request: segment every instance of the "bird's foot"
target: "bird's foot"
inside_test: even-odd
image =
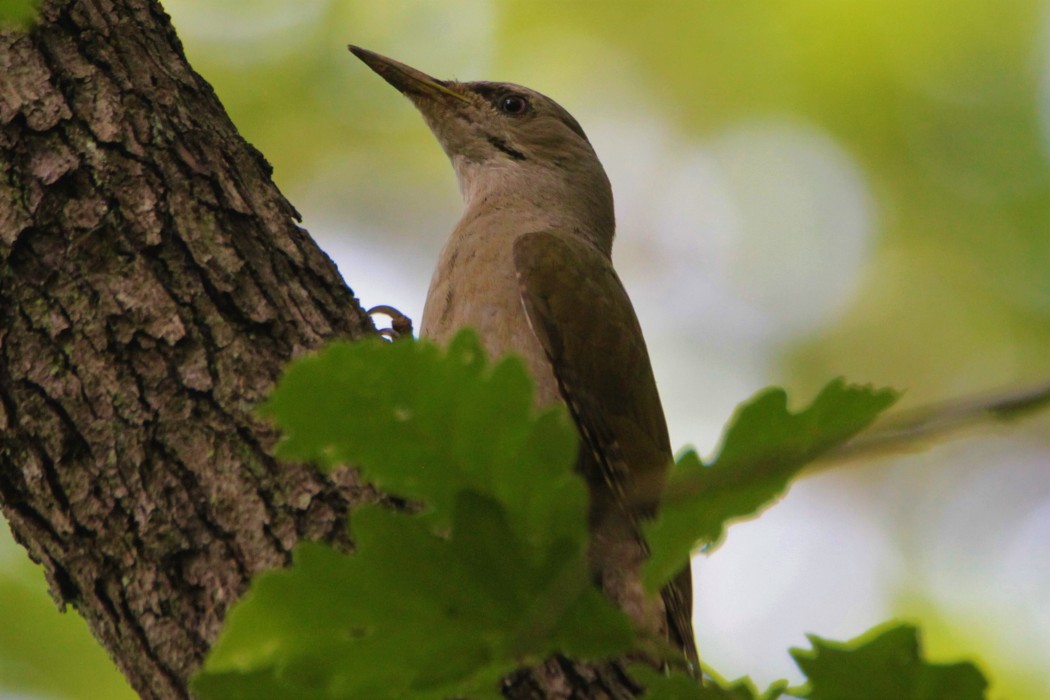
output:
[[[413,333],[413,327],[412,320],[395,308],[387,305],[379,305],[369,309],[366,313],[370,316],[377,314],[385,315],[390,318],[391,327],[378,330],[380,335],[391,340],[398,340],[404,338],[411,338]]]

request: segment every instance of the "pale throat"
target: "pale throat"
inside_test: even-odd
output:
[[[615,219],[611,189],[600,164],[590,171],[566,171],[555,166],[510,164],[473,163],[454,157],[453,161],[465,207],[458,229],[484,219],[486,227],[495,225],[512,235],[543,230],[563,231],[583,237],[609,256],[615,229]]]

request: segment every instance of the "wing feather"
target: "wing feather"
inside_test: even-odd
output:
[[[632,305],[608,257],[580,238],[555,231],[543,231],[526,234],[516,240],[513,253],[521,301],[531,328],[549,360],[561,394],[578,428],[582,443],[578,467],[590,485],[592,534],[595,527],[614,533],[606,538],[634,538],[634,549],[646,555],[637,520],[653,515],[661,497],[672,456],[664,415],[640,325]],[[691,624],[691,580],[687,569],[661,592],[671,637],[695,664],[696,657]],[[612,543],[614,550],[623,543]]]

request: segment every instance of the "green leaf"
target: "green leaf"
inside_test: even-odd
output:
[[[808,463],[829,449],[842,443],[866,427],[898,398],[894,391],[847,385],[839,378],[828,384],[809,407],[797,413],[788,412],[786,392],[779,388],[767,389],[739,409],[726,434],[720,454],[711,466],[705,466],[694,452],[685,453],[673,468],[659,516],[645,527],[652,557],[645,570],[646,585],[653,591],[673,577],[685,565],[694,546],[718,542],[728,522],[753,515],[782,495],[789,482]]]
[[[577,658],[603,658],[629,651],[633,635],[629,620],[592,585],[587,566],[587,497],[584,483],[574,472],[577,444],[574,430],[563,408],[536,414],[530,382],[519,360],[507,359],[490,368],[474,333],[462,332],[445,352],[428,343],[411,341],[336,343],[316,355],[298,360],[288,370],[262,411],[277,420],[284,433],[279,455],[329,466],[350,463],[386,492],[423,502],[416,516],[372,507],[355,510],[349,524],[357,551],[350,557],[320,545],[300,545],[290,570],[262,574],[234,610],[193,687],[201,698],[393,698],[498,697],[498,680],[515,669],[559,651]]]
[[[632,643],[628,620],[589,583],[583,554],[573,542],[550,550],[537,566],[528,545],[512,532],[500,505],[485,496],[464,492],[456,499],[449,538],[438,537],[418,518],[370,507],[354,513],[351,524],[359,550],[348,556],[316,543],[298,546],[293,568],[261,575],[235,609],[193,687],[200,698],[395,698],[498,697],[498,680],[521,665],[539,660],[556,651],[583,658],[622,654]]]
[[[741,679],[727,684],[719,679],[707,678],[702,686],[694,679],[679,671],[665,673],[657,671],[650,666],[635,664],[630,667],[631,675],[639,681],[647,690],[643,697],[661,700],[775,700],[781,697],[786,686],[786,681],[778,681],[763,693],[758,693],[750,679]]]
[[[5,27],[18,26],[28,29],[36,20],[39,13],[39,0],[0,0],[0,28]]]
[[[474,332],[464,329],[445,351],[426,341],[334,343],[321,352],[293,363],[261,411],[277,420],[285,435],[278,454],[286,459],[312,461],[326,467],[349,463],[359,467],[365,478],[388,493],[425,501],[436,527],[446,527],[453,502],[463,488],[490,496],[504,505],[513,530],[530,539],[549,542],[565,537],[585,539],[586,487],[574,471],[577,446],[576,431],[561,405],[535,416],[531,382],[521,361],[509,356],[490,368]]]
[[[917,628],[910,625],[891,623],[876,628],[849,642],[833,642],[809,634],[813,650],[792,649],[791,654],[808,679],[808,699],[813,700],[883,700],[890,697],[896,700],[982,700],[988,683],[973,663],[935,664],[923,660]]]

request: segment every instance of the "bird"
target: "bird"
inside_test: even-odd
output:
[[[644,591],[639,572],[648,555],[639,525],[656,513],[673,459],[664,413],[639,320],[610,259],[616,223],[610,181],[579,121],[554,100],[534,90],[513,83],[441,80],[379,54],[350,44],[351,52],[413,103],[451,161],[463,199],[463,212],[439,255],[426,298],[419,335],[443,345],[463,326],[473,327],[490,358],[513,353],[522,359],[536,386],[536,402],[540,407],[562,402],[568,409],[581,439],[576,468],[588,485],[588,567],[595,584],[630,616],[638,630],[658,637],[679,651],[691,671],[698,666],[691,616],[692,582],[688,564],[655,598]]]

